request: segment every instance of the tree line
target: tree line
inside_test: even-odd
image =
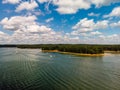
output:
[[[97,54],[104,53],[104,51],[120,51],[120,45],[95,45],[81,44],[39,44],[35,45],[37,44],[31,45],[25,44],[27,45],[23,44],[25,45],[0,45],[0,47],[9,47],[24,48],[38,49],[47,50],[58,50],[64,52],[69,52],[78,53],[93,54]]]

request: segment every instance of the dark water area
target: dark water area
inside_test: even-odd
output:
[[[0,90],[120,90],[120,54],[112,54],[106,55],[102,57],[81,57],[56,53],[43,53],[38,49],[27,49],[7,48],[1,48],[0,51]]]

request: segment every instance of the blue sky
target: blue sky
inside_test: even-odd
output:
[[[0,3],[0,44],[35,44],[54,43],[60,43],[91,44],[120,44],[120,0],[1,0]]]

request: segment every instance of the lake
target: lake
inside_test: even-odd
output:
[[[105,56],[101,57],[84,57],[68,55],[56,53],[43,53],[38,49],[27,49],[7,48],[0,48],[0,90],[120,90],[120,54],[109,54]]]

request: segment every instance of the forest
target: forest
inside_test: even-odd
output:
[[[24,49],[26,48],[35,49],[50,50],[57,50],[63,52],[71,52],[76,53],[91,54],[101,54],[105,52],[103,51],[120,51],[120,45],[97,45],[91,44],[93,45],[85,44],[35,44],[33,45],[25,44],[23,45],[0,45],[0,47],[10,47],[23,48],[21,49],[25,48]]]

